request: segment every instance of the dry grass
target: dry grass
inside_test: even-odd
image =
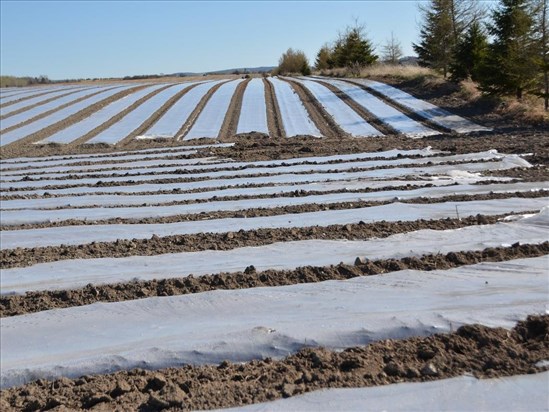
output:
[[[441,83],[445,81],[440,74],[428,68],[412,65],[375,64],[361,69],[358,77],[365,78],[390,78],[402,80],[423,79],[428,79],[437,83]],[[317,74],[336,77],[356,77],[356,73],[353,73],[349,68],[338,68],[334,69],[326,70],[316,73]]]
[[[543,101],[542,99],[532,96],[526,96],[520,102],[514,98],[506,98],[502,99],[502,102],[498,109],[499,113],[505,116],[507,116],[529,123],[540,124],[544,123],[549,124],[549,113],[544,110]]]
[[[473,102],[483,98],[496,99],[499,103],[496,111],[500,115],[522,121],[526,123],[535,124],[549,123],[549,113],[544,110],[543,100],[537,97],[531,95],[527,95],[520,101],[513,97],[497,97],[484,95],[478,88],[478,84],[470,80],[465,80],[460,83],[459,96],[466,101]]]

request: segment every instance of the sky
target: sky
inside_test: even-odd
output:
[[[381,53],[382,46],[392,34],[400,41],[405,55],[414,55],[411,43],[418,40],[420,17],[417,6],[419,2],[411,0],[359,1],[89,1],[20,1],[0,0],[0,71],[2,75],[29,76],[45,75],[54,80],[184,72],[204,72],[224,69],[277,65],[279,57],[290,47],[304,51],[312,64],[321,45],[336,39],[338,32],[357,21],[364,24],[369,38]]]

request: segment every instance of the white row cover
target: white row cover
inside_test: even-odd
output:
[[[103,124],[141,99],[153,92],[161,88],[166,87],[166,84],[155,84],[157,85],[148,86],[140,90],[136,91],[113,102],[94,113],[87,118],[64,129],[56,133],[41,141],[40,143],[69,143],[85,135]]]
[[[453,185],[455,180],[442,179],[434,182],[424,180],[420,181],[397,180],[389,181],[348,180],[279,185],[259,187],[243,187],[229,188],[187,193],[180,193],[180,189],[167,185],[166,190],[175,192],[168,194],[162,194],[157,191],[162,187],[154,187],[156,191],[151,195],[141,195],[129,193],[125,194],[89,194],[85,196],[76,196],[51,197],[32,199],[24,199],[2,200],[1,205],[1,210],[20,209],[39,209],[63,207],[81,207],[99,205],[103,206],[130,205],[147,205],[165,202],[177,192],[174,199],[183,200],[193,200],[219,198],[230,196],[239,196],[252,194],[256,196],[267,194],[282,193],[297,191],[311,191],[350,190],[370,188],[387,188],[406,185],[423,186],[435,184],[437,186]]]
[[[436,135],[440,133],[410,118],[403,113],[374,96],[368,93],[358,86],[339,80],[321,79],[339,89],[346,94],[361,106],[377,118],[383,123],[389,126],[398,132],[411,137],[422,137]]]
[[[243,80],[239,79],[237,80],[229,81],[218,88],[211,97],[199,115],[196,121],[189,131],[182,140],[189,140],[199,138],[217,138],[221,130],[222,125],[226,115],[232,98],[237,87]]]
[[[6,116],[14,112],[40,103],[53,98],[62,97],[66,95],[74,92],[80,90],[90,89],[89,85],[88,87],[84,87],[72,88],[70,90],[62,89],[64,90],[50,92],[45,94],[19,102],[4,107],[0,107],[0,116]],[[2,126],[3,129],[6,126]]]
[[[95,163],[90,165],[78,166],[67,166],[55,168],[55,172],[49,173],[30,174],[42,171],[39,169],[28,169],[23,172],[19,171],[15,172],[3,174],[2,181],[18,181],[28,176],[32,178],[55,178],[64,177],[66,173],[73,176],[87,173],[91,174],[134,173],[134,168],[147,168],[153,166],[204,164],[212,163],[216,157],[184,159],[177,159],[178,156],[183,156],[197,154],[197,150],[189,150],[175,153],[171,155],[164,153],[147,156],[150,160],[125,161],[127,158],[122,157],[120,163]],[[120,168],[120,169],[108,172],[111,168]],[[162,171],[162,166],[157,169]],[[141,155],[137,158],[143,158]]]
[[[331,204],[367,201],[372,202],[398,200],[398,201],[416,199],[421,197],[436,198],[454,195],[470,195],[494,193],[506,193],[539,191],[541,187],[546,188],[546,192],[549,196],[549,187],[548,182],[530,182],[526,183],[516,183],[488,185],[473,185],[451,186],[382,192],[336,193],[295,197],[255,198],[236,200],[218,201],[162,206],[142,206],[138,202],[139,207],[103,207],[105,206],[64,209],[46,209],[38,212],[34,209],[3,210],[0,221],[2,226],[59,222],[70,220],[97,221],[119,218],[126,219],[160,218],[181,215],[233,211],[241,211],[245,214],[247,209],[258,208],[267,209],[281,207],[316,204]],[[188,197],[188,195],[165,195],[168,201],[175,201],[182,197]],[[149,202],[156,203],[155,198],[161,195],[146,196]],[[247,193],[253,194],[253,189]]]
[[[93,207],[129,206],[133,205],[138,206],[161,205],[165,203],[189,201],[238,196],[256,197],[264,195],[275,195],[299,191],[304,192],[314,191],[321,192],[340,190],[355,190],[368,189],[372,187],[372,182],[366,180],[342,181],[256,187],[232,188],[219,190],[188,193],[180,193],[136,195],[109,194],[99,195],[4,200],[1,204],[1,211],[20,209],[52,209],[68,207]],[[504,192],[549,190],[549,182],[528,182],[521,183],[479,185],[465,184],[457,186],[453,184],[446,186],[442,184],[431,187],[409,190],[392,190],[378,191],[374,193],[358,193],[353,196],[361,200],[376,201],[401,200],[422,197],[438,197],[457,194],[469,195],[496,192]],[[432,185],[429,181],[422,181],[419,186]],[[344,201],[345,197],[333,196],[336,201]],[[260,207],[277,207],[279,201],[275,201],[273,206],[269,205]],[[411,184],[407,181],[398,181],[402,185]],[[3,215],[1,223],[5,223]],[[394,185],[390,182],[388,186]],[[87,216],[92,217],[93,213]],[[184,212],[185,208],[180,209]]]
[[[262,79],[256,78],[250,80],[246,87],[243,98],[237,130],[237,134],[242,133],[257,132],[269,134],[267,119],[267,112],[265,96],[265,86]]]
[[[0,128],[5,129],[20,124],[52,110],[53,110],[82,98],[114,87],[114,86],[101,87],[87,88],[86,89],[74,92],[58,98],[50,102],[42,104],[33,108],[1,120]]]
[[[188,83],[183,83],[171,86],[144,102],[117,122],[87,142],[88,143],[102,143],[115,144],[129,135],[140,126],[148,119],[170,99],[178,93],[196,83],[190,82]]]
[[[216,85],[225,81],[225,79],[203,83],[195,87],[188,92],[171,107],[157,122],[142,135],[137,138],[174,138],[176,134],[181,128],[195,109],[203,97]]]
[[[353,136],[382,136],[382,133],[373,127],[349,106],[342,101],[338,96],[325,86],[311,80],[292,79],[300,83],[307,88],[326,111],[343,130]]]
[[[520,198],[510,198],[494,200],[451,202],[428,204],[391,203],[386,205],[352,209],[335,210],[245,218],[229,218],[157,224],[106,224],[52,227],[36,229],[4,230],[0,231],[0,242],[2,249],[12,249],[18,247],[32,247],[87,244],[93,242],[112,242],[118,239],[146,239],[156,235],[161,237],[165,236],[204,233],[215,233],[236,232],[240,230],[254,230],[264,228],[292,228],[316,226],[321,227],[357,223],[361,221],[368,223],[384,220],[389,222],[402,221],[414,221],[420,219],[438,219],[474,216],[478,214],[495,215],[516,212],[516,213],[540,210],[548,204],[549,197],[528,199]]]
[[[0,146],[6,145],[35,133],[47,127],[57,123],[83,110],[92,105],[108,98],[120,92],[138,86],[132,83],[132,85],[113,88],[104,91],[95,95],[89,97],[81,101],[30,123],[24,126],[15,129],[9,132],[0,134]]]
[[[1,274],[1,294],[22,294],[28,291],[39,290],[72,289],[82,287],[90,283],[99,284],[170,278],[242,271],[251,264],[259,271],[272,269],[289,270],[309,265],[324,266],[341,263],[353,264],[357,256],[372,260],[408,257],[434,253],[445,253],[467,250],[482,250],[486,248],[512,244],[516,242],[534,244],[546,242],[549,225],[549,210],[544,210],[542,214],[520,218],[513,222],[501,222],[493,225],[469,226],[461,229],[443,230],[423,230],[399,234],[385,238],[362,241],[332,240],[310,240],[275,243],[256,247],[248,247],[219,251],[212,250],[167,254],[152,256],[134,256],[118,258],[77,259],[37,264],[29,267],[4,269]]]
[[[100,162],[111,161],[116,161],[122,159],[141,159],[145,160],[151,158],[173,155],[175,155],[179,152],[186,152],[192,150],[229,147],[234,146],[235,143],[215,143],[217,144],[190,145],[156,148],[128,151],[75,155],[63,155],[43,157],[25,158],[16,158],[0,161],[0,167],[2,171],[26,168],[34,167],[39,169],[66,165],[83,162],[91,162],[96,161]],[[430,151],[433,153],[442,153],[444,152],[434,151],[429,147],[421,150]]]
[[[177,189],[182,190],[203,189],[207,188],[211,189],[228,186],[233,187],[256,184],[295,184],[309,182],[322,182],[361,179],[376,180],[398,179],[408,176],[417,179],[435,180],[440,178],[453,180],[466,181],[493,180],[489,177],[482,178],[479,173],[491,170],[506,170],[521,167],[522,159],[517,163],[514,158],[505,157],[502,161],[483,163],[464,163],[456,165],[446,165],[399,168],[367,170],[355,172],[347,172],[343,171],[331,173],[327,172],[298,174],[290,173],[284,173],[272,175],[233,177],[228,176],[212,179],[176,183],[164,182],[150,184],[146,181],[155,180],[153,175],[146,179],[144,175],[139,181],[134,178],[112,178],[108,181],[116,181],[131,180],[138,184],[100,187],[92,186],[82,186],[54,189],[45,189],[23,190],[17,191],[17,195],[28,195],[32,194],[41,195],[45,193],[60,195],[68,195],[90,193],[137,193],[145,191],[152,191]],[[155,177],[162,179],[181,178],[181,175],[159,175]],[[98,180],[90,180],[87,184],[94,185]],[[81,179],[79,185],[85,184]],[[6,194],[10,192],[2,192]]]
[[[362,79],[357,79],[353,82],[364,85],[376,91],[418,115],[440,126],[458,133],[466,133],[482,131],[490,131],[491,129],[481,126],[459,116],[450,113],[434,105],[423,100],[418,99],[403,91],[386,84],[372,80]]]
[[[226,409],[222,412],[277,412],[296,411],[327,412],[338,411],[355,412],[376,411],[408,412],[413,411],[436,412],[504,411],[526,412],[547,410],[549,403],[549,371],[536,374],[494,378],[490,379],[477,379],[472,376],[464,376],[427,382],[401,383],[373,387],[326,389],[274,401]]]
[[[492,160],[505,158],[505,155],[489,152],[483,152],[463,155],[442,156],[413,159],[409,158],[400,158],[393,160],[373,160],[355,161],[333,164],[299,164],[286,166],[266,167],[251,167],[242,169],[232,170],[200,171],[206,169],[214,169],[233,168],[232,164],[219,163],[211,166],[188,166],[186,170],[195,170],[195,173],[182,175],[178,174],[146,175],[152,172],[150,168],[142,170],[143,174],[127,177],[118,177],[92,178],[26,181],[7,182],[1,186],[3,191],[13,188],[38,188],[53,185],[82,185],[95,184],[100,180],[104,182],[117,182],[130,180],[137,181],[182,178],[215,178],[223,176],[239,176],[257,174],[293,173],[310,172],[331,172],[348,170],[354,168],[370,168],[387,166],[435,164],[455,161],[459,162],[479,160]],[[516,162],[524,162],[525,166],[530,164],[517,156]],[[398,172],[394,170],[388,170],[389,178],[393,174]],[[377,169],[372,172],[379,174],[382,169]],[[415,173],[411,167],[410,173]]]
[[[444,153],[428,147],[424,149],[414,150],[398,150],[396,149],[380,152],[359,153],[343,155],[319,156],[295,158],[279,160],[272,160],[249,162],[230,162],[226,159],[225,164],[229,167],[258,166],[267,166],[288,165],[302,163],[306,162],[311,163],[324,163],[336,161],[344,161],[365,159],[378,158],[389,158],[405,156],[421,156],[425,157]],[[29,173],[36,172],[56,173],[71,170],[79,170],[81,167],[61,168],[57,165],[46,168],[19,170],[15,172],[7,172],[2,168],[3,176],[15,174],[24,176]],[[177,155],[181,153],[177,152],[168,152],[164,154],[154,155],[147,154],[147,158],[161,158],[162,156]],[[114,157],[104,156],[107,160],[112,159],[114,166],[118,160],[128,160],[127,156],[122,157],[120,156]],[[139,159],[139,155],[132,155],[131,159]],[[108,164],[97,165],[98,168],[108,166]],[[194,147],[188,146],[192,149]]]
[[[288,83],[277,78],[272,77],[267,80],[273,85],[275,95],[280,111],[282,122],[286,137],[292,137],[300,135],[307,135],[317,137],[323,136],[310,118],[301,100],[297,94]]]
[[[25,88],[27,89],[16,92],[10,93],[9,96],[2,94],[0,101],[0,105],[4,105],[8,103],[14,102],[23,98],[28,98],[30,97],[61,90],[66,91],[80,86],[38,86],[40,87]]]
[[[348,280],[229,291],[224,290],[170,297],[159,297],[112,303],[98,303],[86,306],[47,311],[2,319],[0,330],[2,367],[0,376],[2,388],[23,384],[31,380],[64,376],[73,377],[139,367],[156,368],[193,364],[216,363],[223,361],[241,362],[268,357],[279,358],[295,352],[305,346],[321,346],[334,349],[341,349],[389,338],[399,339],[453,331],[464,324],[478,323],[494,327],[512,328],[516,322],[533,313],[544,313],[547,300],[547,257],[495,263],[485,263],[448,270],[424,271],[409,270]]]

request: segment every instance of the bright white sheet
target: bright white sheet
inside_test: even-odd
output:
[[[94,113],[88,117],[56,133],[39,142],[42,143],[69,143],[87,134],[121,112],[125,110],[138,101],[153,92],[161,88],[166,87],[166,84],[155,84],[134,92],[124,97],[113,102]]]
[[[34,290],[70,289],[82,287],[90,283],[98,284],[169,278],[241,271],[251,264],[258,270],[290,270],[307,265],[320,266],[336,265],[341,262],[352,265],[358,255],[370,259],[398,259],[408,256],[420,256],[424,254],[479,250],[491,247],[521,243],[537,244],[548,240],[549,208],[537,215],[518,218],[514,221],[442,231],[424,230],[399,234],[385,238],[362,241],[332,240],[310,240],[274,243],[256,247],[246,247],[222,251],[209,250],[196,252],[175,253],[152,256],[136,256],[117,258],[77,259],[38,264],[29,267],[4,269],[1,274],[1,294],[23,293]]]
[[[265,87],[262,79],[258,78],[250,80],[246,87],[243,98],[237,130],[237,134],[240,133],[257,132],[269,134],[267,122],[267,111],[265,97]]]
[[[218,88],[211,97],[199,115],[196,121],[188,132],[182,140],[188,140],[200,138],[217,138],[219,134],[232,98],[237,87],[243,80],[239,79],[225,83]]]
[[[305,346],[321,346],[336,349],[365,344],[382,339],[429,335],[455,330],[463,324],[481,323],[488,326],[510,328],[530,314],[544,313],[547,301],[547,256],[496,263],[486,263],[443,271],[403,271],[342,281],[329,281],[321,283],[227,291],[222,290],[181,296],[153,298],[113,303],[98,303],[86,306],[47,311],[2,319],[0,330],[2,368],[1,373],[1,388],[22,384],[30,380],[60,376],[72,377],[138,367],[157,368],[186,364],[216,363],[225,360],[239,362],[268,357],[283,357]]]
[[[420,219],[437,219],[450,218],[474,216],[478,214],[494,215],[514,212],[518,213],[541,209],[549,204],[549,197],[528,199],[520,198],[511,198],[491,200],[435,203],[431,204],[411,204],[395,202],[387,205],[353,209],[334,210],[247,218],[231,218],[180,222],[160,224],[120,224],[68,226],[18,230],[1,230],[0,235],[0,242],[2,249],[12,249],[18,247],[30,247],[85,244],[93,242],[111,242],[120,239],[143,239],[150,238],[154,235],[163,236],[203,233],[222,233],[231,231],[250,230],[264,228],[284,228],[318,226],[323,227],[338,224],[357,223],[361,221],[368,223],[380,221],[414,221]]]

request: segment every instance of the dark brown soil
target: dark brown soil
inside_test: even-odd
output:
[[[39,380],[20,387],[2,390],[0,407],[3,411],[22,410],[28,411],[58,408],[58,410],[130,410],[143,411],[208,409],[232,407],[274,400],[326,388],[367,387],[403,382],[416,382],[431,381],[470,374],[478,378],[489,378],[542,372],[548,368],[535,366],[538,361],[549,359],[549,315],[533,315],[517,324],[514,329],[492,328],[476,324],[462,326],[454,333],[375,342],[363,347],[356,347],[337,352],[321,348],[306,348],[282,360],[263,359],[241,364],[223,362],[216,366],[189,366],[152,371],[137,369],[96,376],[85,376],[75,379],[62,378],[51,382]]]
[[[407,257],[400,259],[388,259],[371,261],[357,258],[354,266],[342,264],[336,266],[318,267],[311,266],[301,267],[294,270],[270,270],[257,272],[253,266],[247,267],[243,272],[214,274],[196,277],[191,276],[158,280],[99,285],[90,284],[83,288],[71,290],[29,292],[24,295],[0,295],[0,315],[6,317],[59,308],[87,305],[98,302],[115,302],[159,296],[168,296],[189,294],[221,289],[225,290],[292,285],[302,283],[312,283],[330,280],[343,280],[361,276],[375,275],[408,269],[431,271],[429,270],[446,269],[483,262],[498,262],[516,259],[541,256],[549,254],[549,241],[538,245],[521,245],[517,243],[510,247],[487,248],[481,251],[471,251],[451,252],[447,254],[432,254],[419,257]]]
[[[269,133],[270,137],[278,138],[282,138],[286,137],[282,121],[282,118],[273,85],[267,80],[263,79],[265,90],[265,98],[267,110],[267,118]]]
[[[497,215],[493,216],[477,215],[478,216],[459,219],[424,220],[408,222],[382,222],[339,225],[319,227],[268,229],[222,233],[202,233],[190,235],[179,235],[163,237],[154,236],[149,239],[120,239],[114,242],[94,242],[82,245],[67,245],[44,247],[5,249],[0,250],[1,269],[30,266],[35,264],[68,259],[137,256],[148,256],[169,253],[187,252],[207,250],[229,250],[240,247],[258,246],[277,242],[313,239],[336,240],[340,239],[355,240],[363,240],[386,237],[396,234],[424,229],[441,230],[453,229],[475,225],[493,224],[507,215]]]
[[[237,87],[232,97],[224,120],[219,133],[218,138],[222,140],[222,137],[233,136],[235,135],[237,130],[241,107],[242,107],[243,96],[250,79],[248,79],[241,82]]]

